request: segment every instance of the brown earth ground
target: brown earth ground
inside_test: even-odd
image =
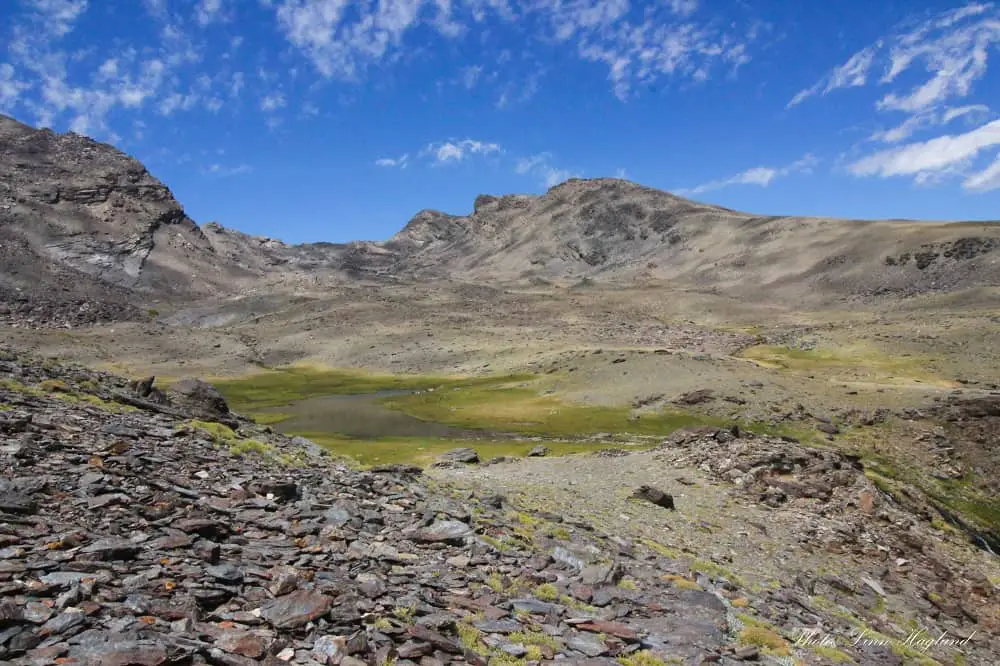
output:
[[[821,413],[837,408],[919,406],[958,388],[971,394],[996,388],[1000,356],[1000,289],[983,289],[971,294],[922,297],[878,305],[850,303],[823,311],[802,311],[779,303],[753,302],[664,286],[507,289],[440,283],[427,285],[337,287],[322,291],[247,297],[156,313],[149,323],[116,323],[75,330],[4,329],[5,340],[23,349],[133,373],[151,373],[165,377],[187,375],[234,376],[294,363],[383,372],[456,375],[534,372],[550,375],[548,382],[558,397],[595,404],[623,404],[655,395],[672,396],[703,388],[748,400],[744,410],[764,410],[794,402]]]
[[[934,445],[941,424],[905,414],[962,398],[986,397],[1000,389],[1000,289],[894,300],[881,305],[848,302],[822,311],[804,311],[761,298],[758,303],[663,285],[620,287],[606,284],[499,288],[444,283],[418,285],[334,287],[292,294],[277,293],[171,309],[153,302],[149,322],[112,324],[74,330],[5,329],[3,342],[27,351],[95,365],[130,375],[233,377],[291,364],[382,372],[465,376],[533,373],[541,378],[531,386],[566,402],[631,407],[639,412],[671,404],[680,396],[707,389],[711,395],[685,407],[710,416],[770,423],[812,444],[887,462],[872,479],[883,490],[904,488],[956,463],[975,474],[978,496],[996,499],[995,462],[987,449],[968,449],[964,461],[942,460]],[[905,567],[887,556],[809,547],[817,535],[836,543],[839,526],[858,511],[855,499],[833,511],[791,503],[778,510],[735,491],[732,484],[706,471],[709,461],[667,449],[612,458],[593,456],[533,459],[482,467],[437,470],[432,473],[444,483],[502,492],[523,505],[591,522],[630,539],[651,540],[678,558],[740,575],[754,605],[771,589],[802,595],[802,576],[827,580],[803,602],[814,612],[830,617],[830,598],[851,611],[849,623],[905,638],[914,604],[920,604],[918,619],[938,615],[942,595],[923,584],[888,596],[888,604],[864,596],[863,575],[878,580],[878,567]],[[918,517],[919,551],[946,563],[959,579],[981,581],[994,594],[1000,585],[1000,562],[919,502],[893,501],[881,500]],[[643,483],[674,493],[678,512],[627,500],[628,493]],[[965,663],[948,650],[934,650],[934,662],[916,654],[880,663]],[[880,407],[891,415],[885,420],[857,427],[856,415],[876,413]],[[997,630],[1000,618],[979,614],[979,626]],[[842,427],[838,434],[822,432],[828,418]],[[828,588],[850,580],[851,594]],[[869,601],[849,605],[836,594]]]

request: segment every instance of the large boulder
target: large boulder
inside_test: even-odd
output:
[[[228,405],[224,397],[214,386],[199,379],[184,379],[173,385],[169,395],[171,403],[178,408],[189,413],[192,417],[214,420],[226,419],[230,413]]]

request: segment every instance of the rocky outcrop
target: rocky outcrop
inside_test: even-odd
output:
[[[143,318],[149,300],[176,297],[187,298],[233,291],[244,278],[262,275],[259,260],[252,257],[242,262],[219,256],[213,243],[188,216],[167,187],[149,173],[142,164],[112,147],[73,133],[59,134],[46,129],[37,130],[0,114],[0,278],[0,302],[7,305],[9,322],[24,326],[75,326],[102,321]]]
[[[368,472],[349,469],[302,440],[285,438],[235,416],[231,427],[206,427],[181,403],[134,409],[117,400],[153,389],[151,381],[133,382],[80,368],[45,364],[4,352],[0,358],[0,661],[17,666],[41,664],[301,664],[310,666],[403,663],[486,665],[495,660],[614,664],[616,657],[674,655],[732,665],[741,648],[732,644],[722,593],[671,587],[661,579],[663,562],[583,526],[565,525],[556,536],[515,537],[526,519],[508,515],[500,498],[467,496],[458,499],[421,484],[419,470],[398,465]],[[639,583],[619,586],[626,574]],[[561,521],[558,515],[530,520]]]

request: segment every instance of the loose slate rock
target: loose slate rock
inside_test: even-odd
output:
[[[644,500],[667,509],[674,510],[675,506],[673,496],[658,489],[647,485],[642,485],[632,493],[631,498],[635,499]]]
[[[460,542],[473,534],[472,529],[466,524],[462,522],[454,520],[446,520],[442,521],[438,521],[426,528],[417,531],[414,536],[416,541],[429,543],[440,542]]]
[[[227,402],[220,392],[212,385],[198,379],[184,379],[172,385],[169,396],[173,404],[188,411],[194,415],[204,418],[215,419],[227,417],[230,412]]]
[[[332,600],[329,596],[309,590],[300,590],[271,601],[261,607],[260,615],[277,629],[293,629],[303,626],[327,613],[331,609]]]
[[[458,463],[473,464],[478,463],[480,459],[477,452],[473,449],[469,448],[457,448],[442,454],[439,459],[439,462],[446,463]]]

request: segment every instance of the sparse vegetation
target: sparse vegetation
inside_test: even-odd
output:
[[[773,630],[766,627],[751,625],[743,628],[739,633],[738,640],[742,645],[757,646],[755,647],[765,648],[777,656],[789,656],[791,652],[788,642]]]
[[[559,591],[555,586],[549,583],[545,583],[535,587],[532,593],[536,598],[543,601],[552,602],[556,601],[559,597]]]
[[[662,659],[649,650],[641,650],[628,655],[617,658],[618,663],[624,666],[666,666],[667,662]]]
[[[728,425],[728,420],[676,409],[664,409],[635,417],[630,407],[610,407],[567,403],[549,395],[541,395],[535,390],[521,386],[509,386],[510,382],[486,384],[458,389],[391,397],[382,400],[383,405],[421,419],[468,429],[511,432],[548,437],[577,437],[609,432],[645,435],[667,435],[682,427],[698,425]]]

